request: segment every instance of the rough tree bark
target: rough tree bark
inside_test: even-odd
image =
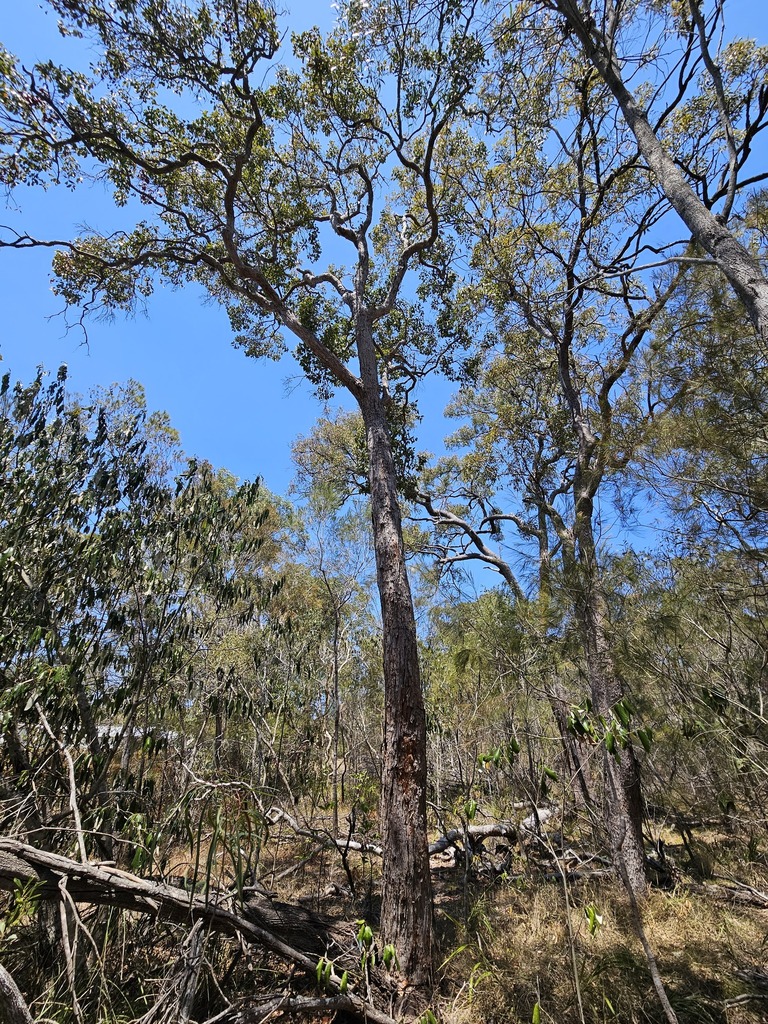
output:
[[[573,306],[566,310],[564,335],[557,343],[557,359],[561,390],[568,407],[577,444],[573,479],[574,513],[572,535],[564,551],[574,583],[574,611],[580,628],[594,711],[607,722],[611,719],[614,706],[624,695],[624,686],[613,661],[608,632],[608,612],[594,532],[594,500],[605,474],[607,438],[610,434],[610,407],[605,389],[601,395],[603,438],[599,438],[593,430],[583,402],[578,378],[573,367]],[[625,749],[612,754],[606,749],[604,756],[604,816],[617,869],[636,898],[642,898],[647,892],[642,831],[642,798],[639,769],[630,741]]]
[[[33,1024],[33,1019],[20,991],[8,971],[0,963],[0,1019],[7,1024]]]
[[[426,987],[431,981],[432,898],[427,837],[426,789],[427,785],[427,759],[426,720],[420,673],[415,615],[405,560],[396,473],[386,413],[386,402],[378,377],[375,345],[369,320],[361,315],[356,336],[363,389],[360,405],[366,431],[369,459],[369,478],[375,555],[383,624],[383,664],[385,681],[381,824],[384,851],[381,932],[385,943],[397,936],[397,952],[405,976],[414,987]]]
[[[624,750],[617,745],[613,754],[604,749],[605,810],[604,816],[617,869],[637,899],[644,896],[647,890],[642,829],[642,795],[639,765],[630,741]],[[587,580],[577,602],[577,610],[582,632],[593,705],[598,715],[610,721],[612,709],[624,696],[624,689],[613,664],[607,630],[607,611],[604,597],[596,579]]]

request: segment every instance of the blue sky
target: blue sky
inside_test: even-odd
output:
[[[88,325],[88,346],[84,345],[82,330],[66,330],[61,301],[50,292],[50,250],[0,252],[0,299],[3,327],[0,345],[3,372],[10,370],[14,378],[31,379],[39,363],[53,371],[62,363],[68,364],[71,389],[84,393],[94,386],[135,379],[145,387],[149,409],[166,409],[187,453],[201,457],[246,479],[261,475],[271,490],[285,494],[291,477],[290,445],[296,434],[309,432],[322,408],[305,385],[298,381],[296,367],[287,359],[280,363],[251,360],[232,347],[229,321],[220,308],[205,304],[203,294],[158,288],[148,304],[147,315]],[[78,224],[110,225],[108,200],[91,191],[74,195],[57,188],[44,194],[37,190],[18,190],[2,220],[47,237],[68,238]],[[56,27],[56,16],[32,0],[5,5],[0,20],[0,40],[27,63],[65,52]],[[320,21],[330,25],[333,13],[328,3],[295,5],[298,14],[290,22],[301,27]]]
[[[50,291],[50,250],[25,251],[0,251],[0,298],[3,328],[0,338],[1,370],[10,370],[14,378],[31,379],[39,363],[53,371],[62,363],[68,364],[72,389],[86,393],[90,387],[135,379],[145,387],[149,409],[167,410],[187,452],[225,467],[243,479],[261,475],[272,491],[285,494],[291,477],[290,444],[297,435],[309,432],[322,407],[298,377],[297,367],[289,358],[277,363],[249,359],[232,347],[229,321],[219,308],[203,304],[203,297],[188,289],[177,292],[158,288],[149,303],[147,315],[106,323],[90,322],[88,346],[77,328],[68,332],[60,312],[62,303]],[[47,237],[69,238],[80,223],[108,226],[109,204],[97,194],[26,190],[16,193],[13,205],[0,219]],[[5,1],[0,19],[0,40],[28,64],[63,52],[54,16],[32,0]],[[443,421],[442,410],[450,395],[449,385],[433,380],[419,403],[425,413],[420,440],[423,448],[439,450],[442,435],[454,427]],[[768,44],[768,4],[763,0],[731,0],[728,24],[734,34],[754,36]],[[294,3],[284,25],[301,29],[317,22],[327,27],[334,17],[328,1]]]

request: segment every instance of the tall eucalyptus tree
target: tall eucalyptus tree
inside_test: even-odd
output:
[[[638,444],[651,421],[663,415],[674,390],[640,383],[656,322],[692,267],[714,262],[729,278],[759,329],[765,331],[764,282],[759,263],[725,225],[743,212],[745,192],[766,174],[747,159],[766,118],[765,51],[743,41],[722,49],[717,65],[712,55],[712,36],[721,19],[720,3],[706,19],[694,2],[687,23],[681,5],[606,2],[602,28],[573,0],[549,0],[544,4],[510,4],[497,25],[494,71],[483,94],[483,136],[468,143],[454,170],[463,183],[465,200],[453,211],[457,230],[474,248],[468,285],[454,306],[460,319],[474,311],[478,339],[487,327],[485,355],[467,366],[467,384],[454,409],[471,420],[457,441],[470,449],[440,501],[425,495],[425,507],[441,532],[443,561],[478,559],[495,568],[523,599],[529,591],[513,571],[511,555],[497,547],[505,527],[536,548],[538,597],[551,604],[556,579],[579,625],[594,708],[608,728],[604,736],[616,755],[605,760],[607,821],[617,861],[637,894],[645,888],[639,777],[633,742],[615,747],[615,709],[625,714],[623,681],[611,648],[609,611],[601,555],[601,499],[637,455]],[[653,78],[642,90],[657,107],[653,147],[640,129],[642,116],[616,118],[617,70],[623,64]],[[659,47],[638,47],[637,32],[665,26]],[[685,217],[693,205],[699,218],[685,220],[693,236],[679,239],[673,209]],[[672,147],[676,174],[669,177],[657,158],[664,146]],[[691,196],[678,203],[677,179],[686,177],[682,185]],[[599,39],[590,50],[584,39],[590,32]],[[498,492],[512,490],[505,508]]]
[[[279,28],[273,11],[256,0],[221,0],[217,3],[145,0],[120,3],[50,0],[67,33],[86,36],[98,57],[87,74],[46,62],[28,70],[4,52],[0,118],[3,146],[0,175],[10,187],[107,179],[127,217],[146,209],[147,217],[127,229],[60,240],[5,235],[2,244],[18,248],[53,243],[57,291],[72,305],[90,310],[132,310],[160,280],[175,286],[196,283],[226,307],[239,342],[250,356],[279,356],[290,342],[307,377],[323,395],[340,386],[355,399],[365,422],[371,514],[382,616],[385,693],[382,823],[385,848],[382,921],[384,939],[395,943],[406,978],[420,986],[431,973],[431,897],[426,837],[426,738],[413,606],[405,564],[392,440],[414,382],[432,367],[445,344],[429,317],[402,297],[408,271],[439,241],[451,128],[485,55],[473,24],[475,9],[445,0],[427,6],[410,0],[343,4],[338,25],[326,40],[316,29],[293,38],[293,67],[269,68],[279,52]]]

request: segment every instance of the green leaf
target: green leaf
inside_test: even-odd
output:
[[[631,717],[630,711],[625,700],[621,700],[614,705],[614,710],[618,717],[622,725],[626,728],[629,724]]]
[[[399,963],[396,950],[393,944],[386,944],[382,951],[382,959],[387,970],[389,970],[394,967],[399,969]]]
[[[591,904],[585,907],[585,915],[587,919],[589,932],[593,936],[594,936],[603,923],[603,917],[597,911],[596,907]]]
[[[636,734],[640,741],[646,753],[649,753],[651,749],[653,736],[650,728],[637,729]]]

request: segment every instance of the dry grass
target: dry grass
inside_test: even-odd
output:
[[[567,911],[563,886],[550,882],[503,884],[495,891],[477,895],[468,919],[457,927],[457,952],[445,964],[440,1019],[447,1024],[521,1024],[533,1021],[534,1005],[539,1004],[541,1021],[562,1024],[617,1022],[652,1024],[665,1020],[653,989],[642,947],[635,934],[627,901],[617,885],[603,881],[570,885]],[[680,1024],[756,1024],[768,1020],[768,998],[728,1003],[758,990],[755,985],[736,976],[737,971],[768,964],[768,911],[714,901],[710,895],[690,892],[681,884],[674,892],[652,891],[643,910],[645,926]],[[592,905],[603,922],[592,935],[585,909]]]
[[[436,882],[437,930],[442,962],[439,990],[432,1007],[442,1024],[531,1024],[535,1004],[539,1003],[541,1024],[661,1024],[664,1020],[622,887],[605,878],[569,883],[567,902],[562,883],[530,875],[511,880],[476,881],[465,891],[461,869],[446,873]],[[677,837],[670,834],[668,847],[680,866],[678,885],[670,891],[652,890],[643,909],[644,924],[680,1024],[764,1024],[768,1019],[768,999],[731,1002],[751,994],[768,995],[736,973],[756,967],[768,968],[768,911],[715,898],[716,883],[734,877],[762,892],[768,892],[768,865],[747,861],[745,844],[724,833],[697,834],[697,850],[716,876],[704,884]],[[314,898],[322,909],[351,916],[360,913],[360,904],[338,895],[347,882],[336,857],[326,851],[279,885],[284,898]],[[295,839],[274,835],[261,865],[279,871],[298,859]],[[352,858],[359,899],[376,887],[378,866]],[[592,906],[603,921],[592,935],[585,909]],[[337,882],[336,895],[323,897],[323,890]],[[527,864],[521,856],[514,867],[522,872]]]
[[[518,855],[512,868],[520,877],[472,882],[466,889],[461,868],[442,873],[436,885],[437,928],[442,964],[433,1009],[442,1024],[531,1024],[537,1003],[542,1024],[661,1024],[664,1020],[625,896],[618,884],[604,877],[569,883],[567,895],[561,882],[543,878],[526,858]],[[745,999],[751,995],[767,995],[747,973],[756,968],[768,969],[768,910],[716,898],[718,883],[737,879],[760,892],[768,892],[768,867],[758,856],[749,861],[745,844],[722,832],[696,835],[696,850],[716,877],[703,880],[676,835],[668,836],[668,848],[679,866],[677,886],[669,891],[652,890],[643,909],[645,927],[680,1024],[764,1024],[768,1019],[768,999]],[[352,922],[361,915],[375,919],[378,863],[350,858],[358,899],[352,899],[338,856],[276,828],[261,853],[260,876],[286,900],[297,900]],[[182,933],[143,918],[127,923],[115,917],[116,932],[108,967],[112,1008],[102,1019],[123,1020],[150,1004],[163,973],[176,959]],[[255,949],[239,954],[236,944],[222,939],[213,941],[207,952],[212,974],[223,980],[230,995],[271,989],[286,983],[287,966]],[[175,872],[193,874],[195,859],[179,847],[169,859]],[[222,881],[229,881],[231,864],[218,856],[212,860]],[[585,909],[591,907],[602,920],[593,935]],[[22,931],[20,946],[35,939],[31,929]],[[69,1019],[63,1007],[55,1013],[48,1014],[57,1019]],[[201,1006],[216,995],[201,990]],[[316,851],[297,871],[290,871],[312,852]],[[207,974],[202,987],[214,985]],[[16,950],[21,978],[25,974]],[[198,861],[207,862],[207,849]]]

